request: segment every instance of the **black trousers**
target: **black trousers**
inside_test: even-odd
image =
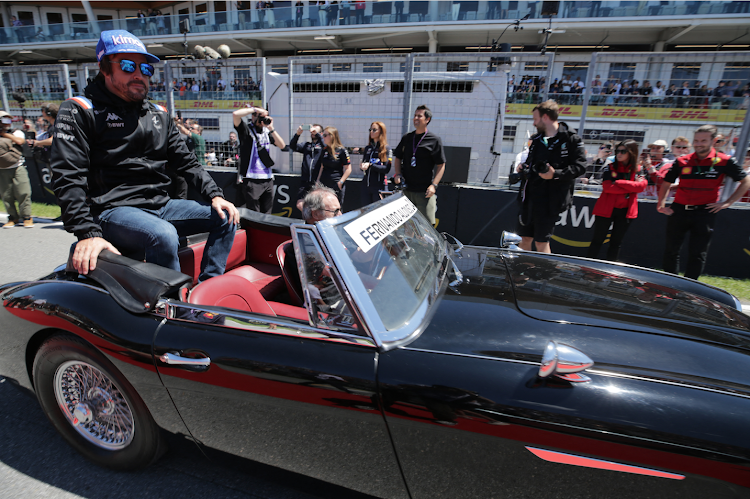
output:
[[[665,249],[663,259],[663,267],[666,272],[679,273],[679,255],[686,233],[690,234],[688,246],[688,259],[684,277],[696,279],[701,275],[704,269],[710,242],[714,229],[716,214],[710,212],[706,209],[686,210],[684,205],[674,203],[670,206],[674,211],[667,223]]]
[[[606,259],[610,261],[617,261],[619,257],[622,242],[632,219],[626,218],[627,212],[627,208],[614,208],[610,217],[595,216],[594,235],[590,244],[587,256],[589,258],[597,258],[600,249],[603,244],[609,230],[610,224],[612,224],[612,229]]]
[[[243,193],[246,205],[248,209],[262,213],[271,214],[273,205],[273,179],[255,179],[245,178],[243,181]]]

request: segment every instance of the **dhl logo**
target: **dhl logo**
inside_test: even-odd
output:
[[[572,108],[569,106],[560,106],[559,109],[558,114],[561,115],[572,115],[573,113]]]
[[[707,120],[711,119],[708,112],[705,110],[690,110],[686,111],[682,110],[672,110],[669,117],[671,119],[688,119],[703,120]]]
[[[636,109],[628,108],[608,108],[604,107],[601,112],[601,116],[622,117],[639,117],[638,111]]]
[[[232,107],[233,108],[242,108],[246,107],[246,105],[252,106],[256,105],[254,101],[234,101]]]
[[[193,108],[214,108],[219,106],[215,106],[215,102],[213,101],[194,101],[193,104]]]

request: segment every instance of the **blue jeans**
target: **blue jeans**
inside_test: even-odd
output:
[[[180,266],[178,257],[179,237],[206,232],[209,234],[202,260],[199,282],[224,273],[228,256],[233,244],[235,232],[235,225],[229,221],[229,217],[226,212],[223,221],[213,208],[191,200],[171,199],[162,209],[155,210],[130,207],[117,207],[103,211],[98,217],[98,222],[102,228],[104,238],[115,246],[126,256],[180,271]]]

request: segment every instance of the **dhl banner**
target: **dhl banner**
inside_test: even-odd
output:
[[[183,110],[218,109],[226,109],[233,110],[243,108],[247,106],[261,107],[261,102],[258,100],[183,100],[175,99],[174,102],[175,109]],[[166,103],[159,102],[159,104],[166,106]]]
[[[743,123],[746,110],[736,109],[714,109],[708,108],[704,109],[682,108],[654,108],[610,105],[612,106],[589,106],[587,110],[587,119],[596,118],[612,118],[620,120],[688,121],[707,123]],[[512,103],[506,105],[506,115],[513,115],[530,116],[536,104],[520,104]],[[559,118],[564,121],[565,117],[580,117],[584,106],[578,105],[560,105]]]

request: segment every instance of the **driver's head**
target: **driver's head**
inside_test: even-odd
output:
[[[303,199],[302,215],[306,223],[311,224],[323,220],[334,217],[341,214],[341,207],[336,194],[333,190],[325,186],[319,182],[318,181]]]

